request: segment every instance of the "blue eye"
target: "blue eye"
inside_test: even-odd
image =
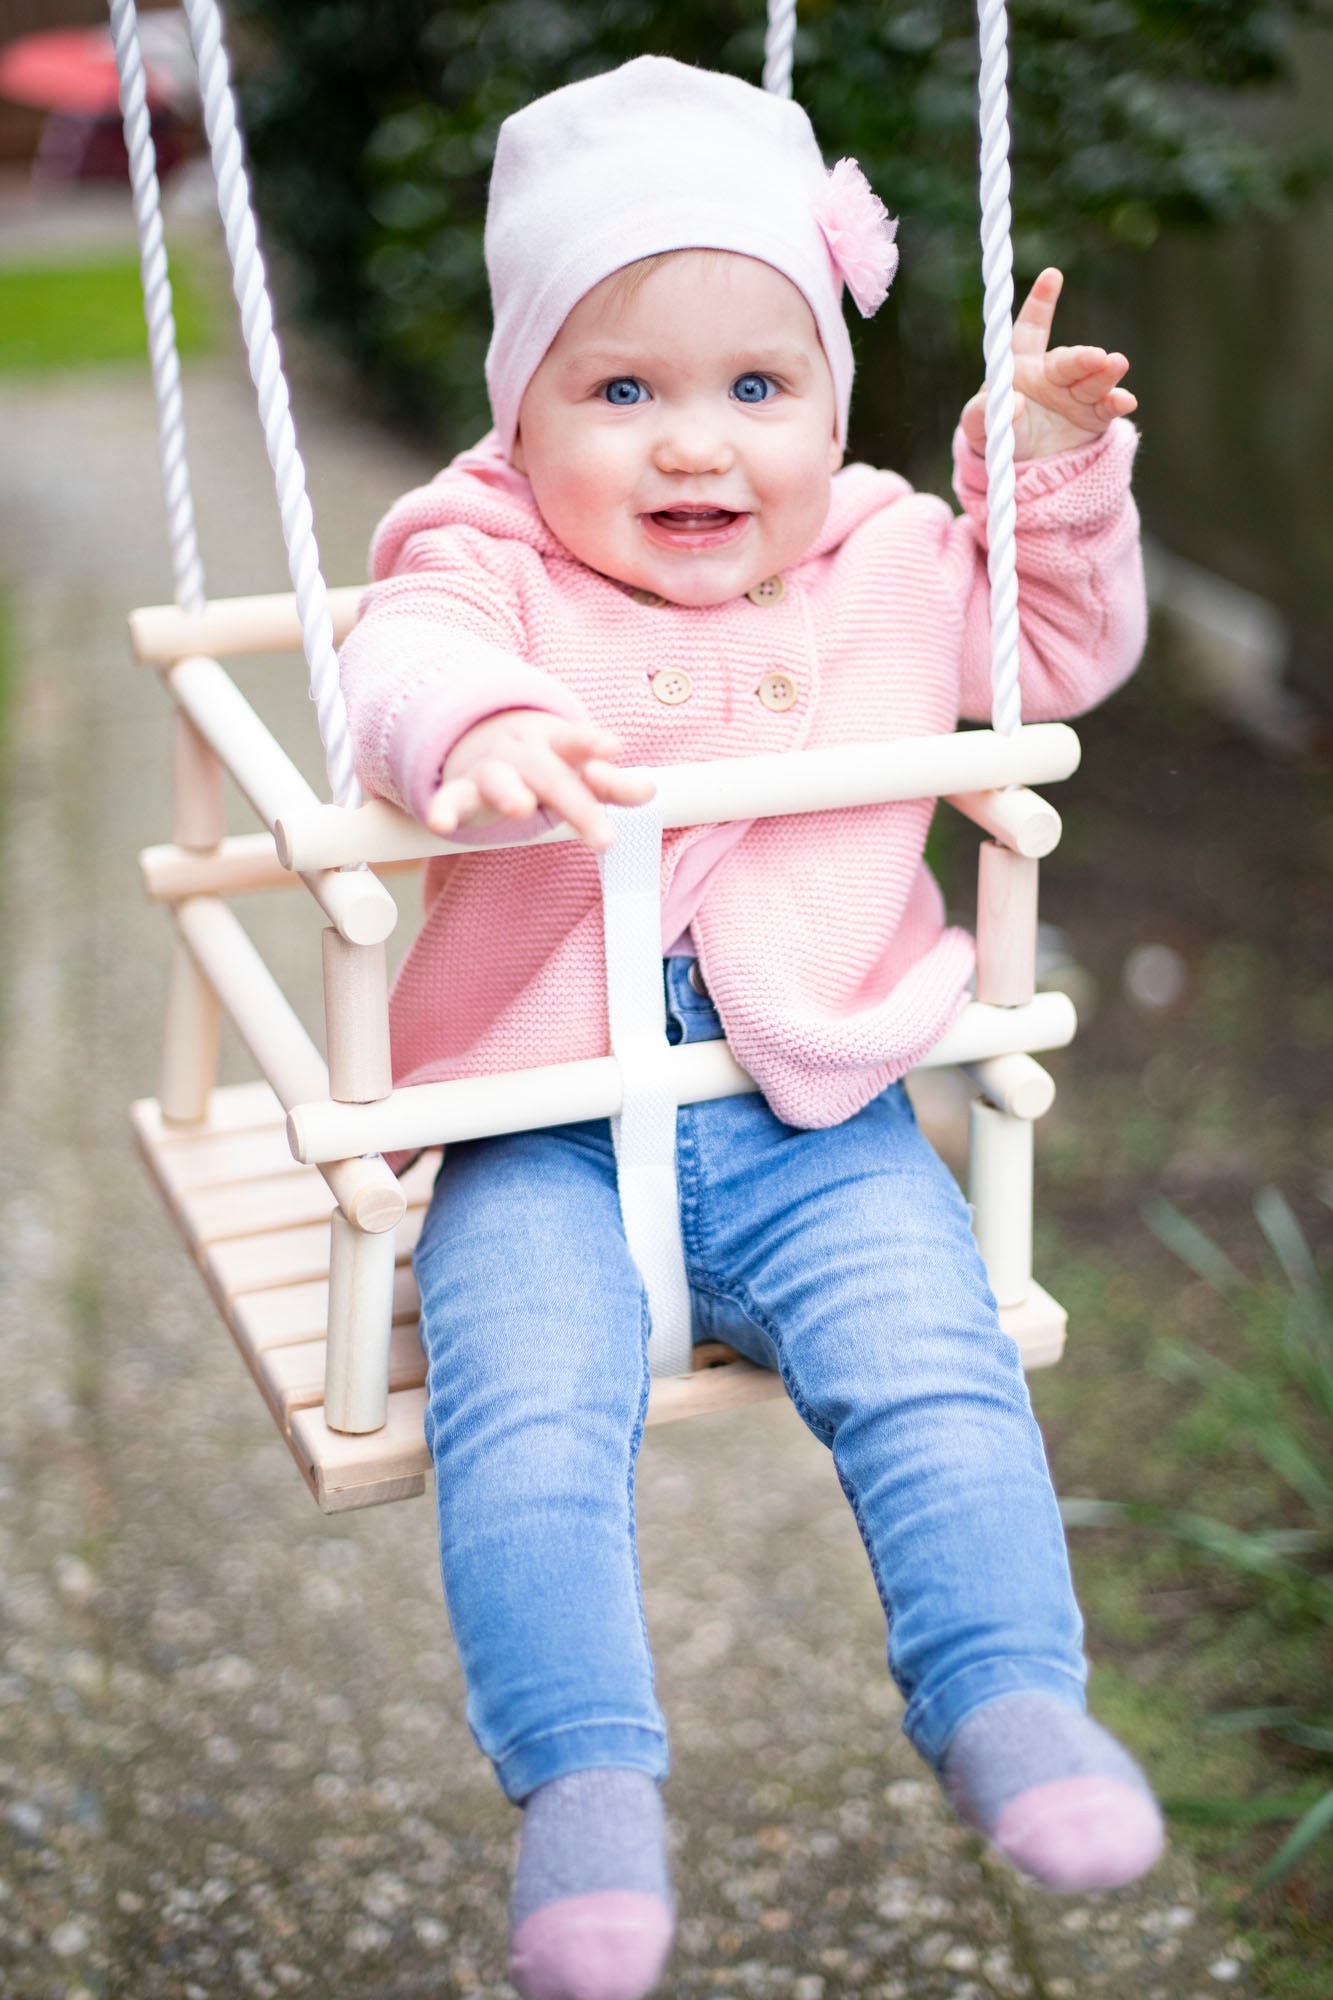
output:
[[[648,394],[645,386],[635,378],[624,377],[613,379],[602,386],[600,393],[604,400],[616,407],[630,407],[646,399]]]
[[[757,372],[748,372],[737,378],[732,388],[732,394],[739,402],[753,405],[765,402],[777,393],[777,386],[770,377]]]

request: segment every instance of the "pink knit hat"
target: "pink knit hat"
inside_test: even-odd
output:
[[[500,129],[484,236],[495,325],[485,367],[495,425],[506,453],[512,449],[523,392],[570,311],[602,278],[642,258],[677,249],[706,248],[737,252],[768,263],[796,284],[812,310],[835,383],[838,439],[845,442],[854,363],[840,301],[844,281],[867,318],[884,300],[898,260],[893,225],[853,160],[826,171],[808,116],[798,105],[726,75],[649,55],[544,96],[507,119]]]

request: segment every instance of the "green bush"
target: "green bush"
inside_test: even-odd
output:
[[[759,77],[764,17],[755,0],[451,0],[236,0],[250,30],[244,109],[265,229],[294,254],[304,282],[303,308],[339,338],[371,384],[445,446],[464,442],[488,423],[482,375],[488,316],[481,242],[488,170],[500,121],[536,94],[650,51]],[[1282,84],[1293,24],[1332,18],[1323,0],[1015,0],[1013,12],[1016,250],[1020,281],[1053,260],[1076,272],[1148,245],[1165,223],[1214,224],[1252,211],[1281,211],[1329,169],[1328,157],[1264,151],[1221,115],[1221,93]],[[903,272],[889,308],[859,334],[862,367],[854,445],[909,469],[947,436],[961,387],[975,375],[980,323],[976,236],[975,11],[960,0],[804,0],[797,50],[797,86],[829,158],[854,154],[902,224]]]

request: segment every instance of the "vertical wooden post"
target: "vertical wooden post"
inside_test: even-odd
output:
[[[334,1430],[362,1433],[380,1429],[386,1421],[395,1257],[395,1231],[369,1234],[354,1227],[340,1210],[331,1219],[329,1316],[325,1381],[325,1419]],[[349,1103],[372,1102],[387,1096],[392,1088],[388,1015],[387,958],[384,944],[354,946],[330,926],[322,933],[327,1055],[332,1099]]]
[[[392,1319],[396,1234],[393,1229],[373,1234],[358,1229],[337,1209],[331,1219],[330,1281],[324,1415],[331,1429],[361,1434],[382,1428],[387,1419],[389,1352]]]
[[[1039,862],[990,841],[981,843],[979,854],[977,930],[977,999],[1001,1007],[1023,1005],[1034,996]]]
[[[388,1014],[386,945],[350,945],[332,926],[323,931],[323,956],[326,1038],[331,1097],[339,1102],[360,1103],[377,1101],[389,1095],[392,1088]]]
[[[173,756],[173,839],[178,846],[203,851],[216,847],[226,835],[222,763],[189,718],[177,708],[174,717]]]
[[[158,1100],[164,1121],[171,1124],[199,1124],[207,1115],[209,1095],[216,1081],[222,1008],[183,940],[176,938],[170,971]],[[226,835],[221,762],[187,717],[177,708],[173,717],[173,837],[177,845],[201,852],[215,848]]]
[[[215,994],[183,939],[175,938],[169,978],[158,1100],[164,1122],[171,1124],[197,1124],[207,1116],[209,1097],[216,1079],[222,1011]]]
[[[998,1304],[1002,1307],[1020,1304],[1027,1296],[1032,1283],[1033,1125],[1030,1120],[1006,1114],[978,1100],[971,1107],[969,1186],[974,1231]]]

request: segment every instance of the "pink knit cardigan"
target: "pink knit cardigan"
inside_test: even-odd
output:
[[[856,465],[837,475],[827,522],[775,603],[740,599],[712,609],[648,603],[574,559],[543,523],[527,485],[488,440],[392,507],[373,540],[372,588],[340,662],[359,774],[366,789],[422,817],[448,748],[473,721],[514,705],[594,718],[621,734],[627,763],[654,765],[948,732],[962,718],[989,719],[988,594],[984,561],[984,466],[960,437],[954,453],[962,516],[891,474]],[[807,1128],[840,1123],[926,1054],[963,1003],[974,956],[970,937],[945,923],[940,893],[922,860],[931,800],[753,821],[710,870],[683,862],[708,829],[666,833],[662,890],[673,906],[672,939],[685,917],[734,1053],[783,1120]],[[578,843],[436,858],[426,872],[424,925],[394,984],[391,1007],[395,1077],[400,1084],[487,1073],[606,1053],[608,1045],[599,885],[594,857]],[[1123,419],[1090,446],[1018,466],[1017,489],[1024,718],[1068,718],[1098,702],[1133,670],[1146,627],[1137,519],[1128,488],[1136,434]],[[756,696],[761,680],[777,669],[796,683],[796,702],[775,712]],[[690,674],[691,698],[668,706],[650,688],[667,665]]]

